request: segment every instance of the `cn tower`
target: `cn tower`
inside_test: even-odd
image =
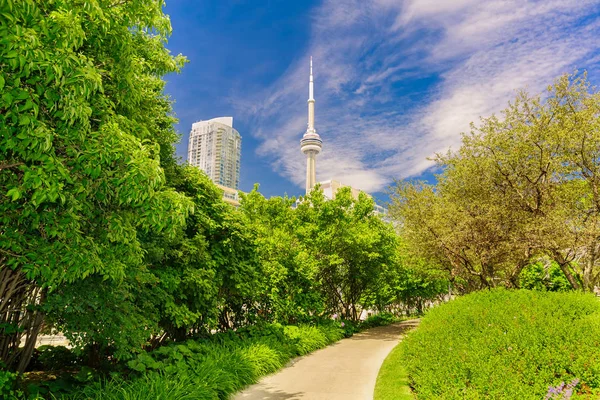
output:
[[[320,153],[322,146],[322,141],[319,135],[314,128],[314,112],[315,108],[314,89],[312,66],[312,57],[310,57],[309,97],[308,102],[308,122],[307,129],[300,142],[301,146],[301,150],[306,156],[307,163],[306,176],[306,194],[309,194],[316,183],[316,156]]]

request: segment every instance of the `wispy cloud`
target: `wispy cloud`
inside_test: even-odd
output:
[[[314,56],[317,106],[317,129],[325,142],[317,162],[318,180],[334,178],[370,192],[382,190],[392,179],[419,175],[431,166],[427,156],[459,145],[461,132],[467,131],[470,122],[501,110],[520,88],[539,92],[556,77],[583,64],[589,68],[598,63],[600,23],[595,17],[600,9],[600,0],[487,0],[455,0],[451,1],[423,0],[326,0],[313,14],[311,44],[308,52],[289,67],[273,85],[252,98],[234,103],[240,114],[252,119],[256,128],[251,134],[263,142],[257,151],[270,159],[275,170],[301,187],[304,182],[304,156],[300,153],[299,142],[306,125],[307,71],[309,53]]]

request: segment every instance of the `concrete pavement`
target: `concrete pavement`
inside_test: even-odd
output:
[[[296,400],[300,399],[317,400],[372,400],[376,379],[381,365],[388,354],[397,344],[402,333],[418,324],[418,320],[411,320],[389,326],[373,328],[341,341],[303,357],[295,359],[287,367],[272,375],[265,377],[259,382],[234,396],[233,400]]]

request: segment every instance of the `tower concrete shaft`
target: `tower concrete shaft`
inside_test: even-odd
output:
[[[308,111],[308,120],[307,129],[300,143],[301,145],[301,151],[305,154],[307,159],[306,182],[306,194],[309,194],[316,183],[316,157],[320,152],[322,148],[322,140],[314,128],[315,114],[314,84],[313,80],[312,63],[312,56],[310,62],[309,88]]]

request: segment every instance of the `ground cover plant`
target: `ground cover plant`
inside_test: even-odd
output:
[[[403,364],[401,346],[396,346],[385,359],[378,373],[374,394],[374,400],[411,400],[415,397],[410,388],[408,374]]]
[[[308,354],[361,330],[396,322],[401,320],[386,314],[371,317],[359,323],[328,319],[312,325],[304,324],[299,326],[275,324],[252,325],[202,338],[192,339],[182,342],[174,342],[151,351],[140,354],[125,365],[114,365],[111,373],[102,377],[85,366],[77,376],[59,378],[54,381],[30,383],[26,390],[14,394],[15,398],[35,399],[39,395],[56,399],[179,399],[224,399],[248,385],[256,382],[263,376],[281,368],[292,358]],[[51,364],[59,367],[53,354],[48,354],[44,357],[36,357],[34,364],[43,363],[43,369],[49,369]],[[78,369],[79,361],[72,365],[73,356],[64,354],[67,349],[62,348],[59,353],[74,369]]]
[[[573,398],[591,399],[600,396],[600,302],[593,295],[576,292],[561,293],[537,291],[497,289],[473,293],[431,310],[423,319],[418,329],[410,333],[400,345],[401,355],[397,363],[406,367],[411,385],[419,399],[540,399],[572,384]]]

